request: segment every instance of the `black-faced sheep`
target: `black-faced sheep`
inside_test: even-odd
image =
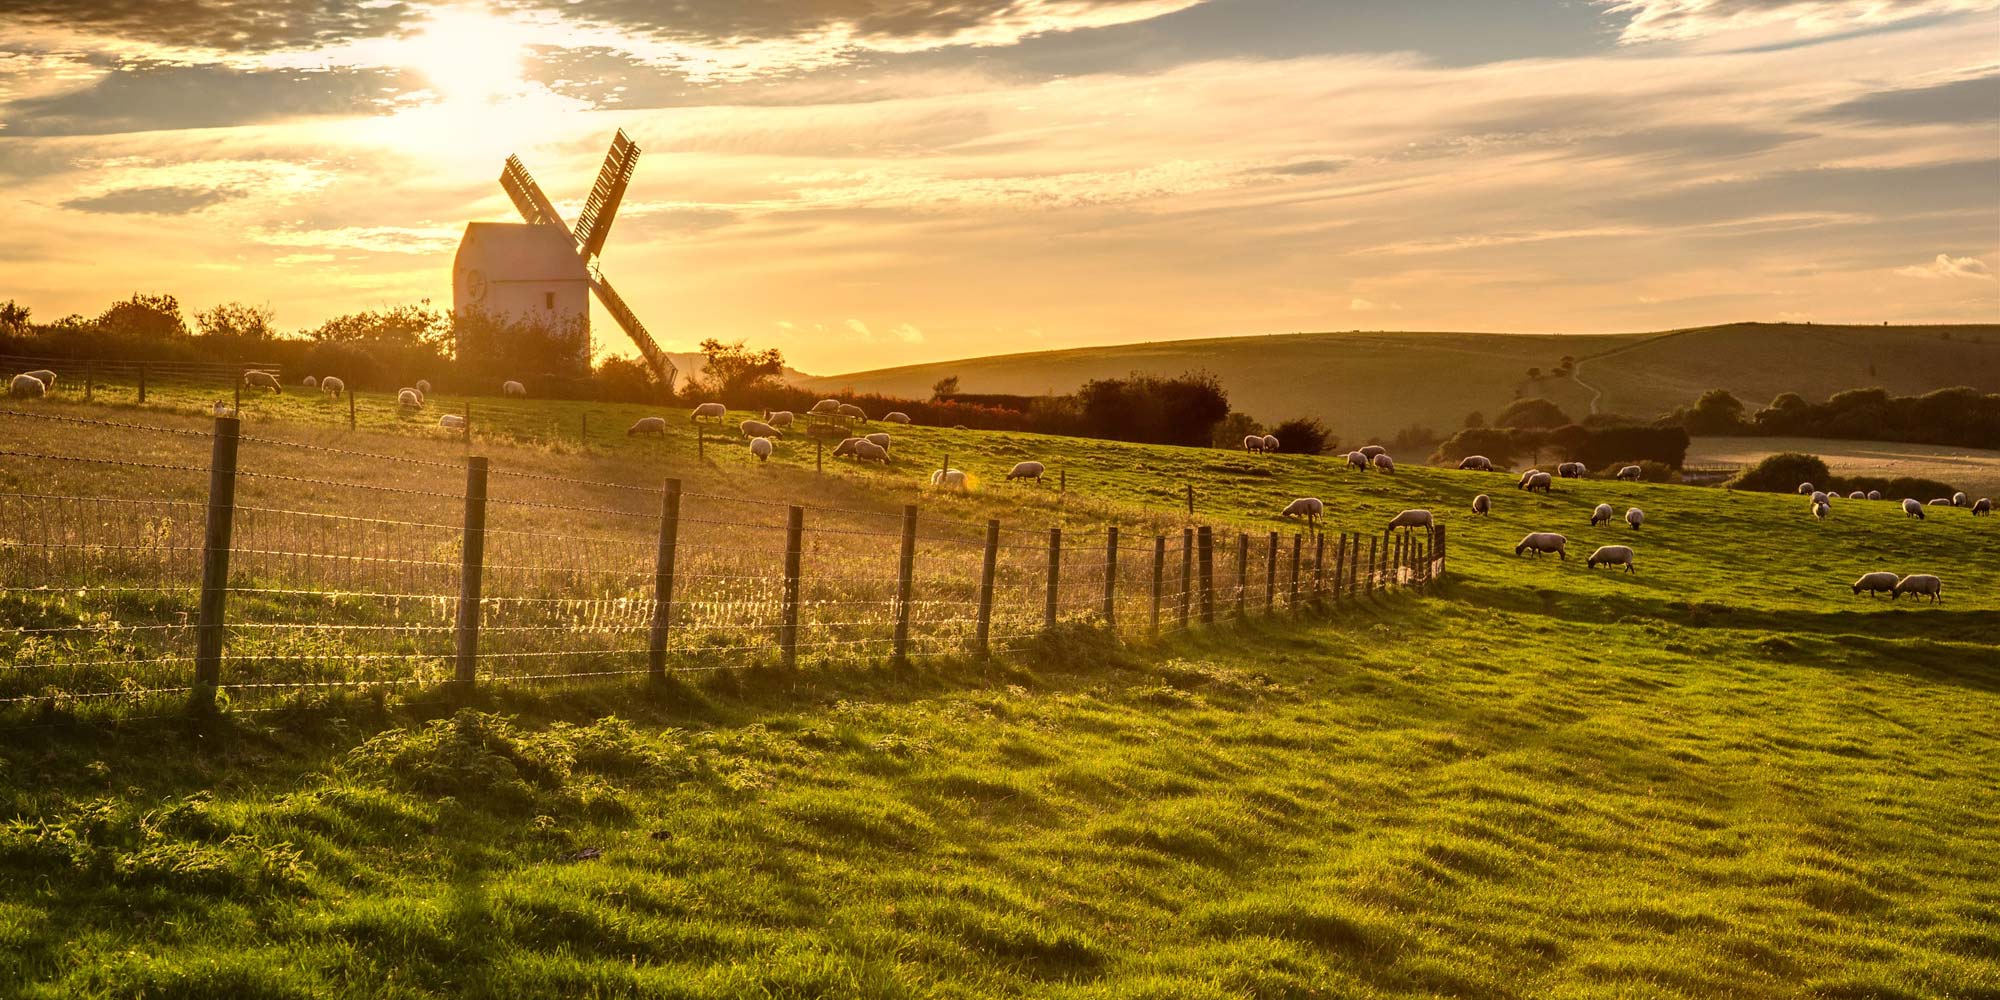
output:
[[[1529,492],[1540,491],[1546,494],[1551,493],[1554,478],[1549,472],[1537,472],[1529,478],[1524,488]]]
[[[1534,532],[1525,536],[1516,547],[1514,552],[1517,556],[1525,552],[1532,551],[1538,556],[1553,552],[1566,561],[1566,537],[1558,533],[1548,532]]]
[[[1926,596],[1930,597],[1934,603],[1940,603],[1943,586],[1939,577],[1929,574],[1911,574],[1900,579],[1895,585],[1891,592],[1892,601],[1907,593],[1919,598]]]
[[[1625,516],[1625,520],[1632,530],[1636,530],[1640,529],[1645,519],[1645,514],[1641,509],[1634,507],[1627,510]]]
[[[1912,516],[1922,520],[1927,519],[1922,504],[1912,498],[1905,498],[1902,502],[1901,506],[1907,516]]]
[[[1615,509],[1608,503],[1601,503],[1594,508],[1590,520],[1590,526],[1595,527],[1612,519],[1615,515]]]
[[[1489,515],[1491,510],[1491,499],[1486,493],[1474,496],[1471,507],[1472,513],[1476,515]]]
[[[1812,513],[1815,519],[1822,521],[1830,517],[1831,511],[1830,505],[1823,500],[1812,505]]]
[[[1522,473],[1517,483],[1517,489],[1525,490],[1532,479],[1541,473],[1539,469],[1531,468]]]
[[[1894,572],[1878,571],[1864,574],[1852,584],[1852,592],[1857,595],[1865,589],[1873,596],[1880,593],[1892,593],[1899,578]]]
[[[1801,482],[1797,488],[1797,492],[1801,495],[1807,495],[1815,492],[1815,486],[1810,482]]]
[[[1630,547],[1621,545],[1607,545],[1596,548],[1587,559],[1587,568],[1593,569],[1600,564],[1611,566],[1623,565],[1629,573],[1634,572],[1634,553]]]
[[[1990,516],[1993,508],[1993,501],[1989,498],[1980,498],[1973,503],[1971,511],[1974,516]]]
[[[1968,505],[1968,495],[1963,492],[1955,492],[1951,499],[1952,506],[1963,507]]]

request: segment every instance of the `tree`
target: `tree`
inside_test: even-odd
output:
[[[268,341],[276,335],[274,325],[275,314],[269,305],[253,306],[237,302],[217,304],[208,310],[196,314],[195,322],[202,336],[245,340]]]
[[[1279,439],[1281,453],[1317,455],[1330,451],[1337,447],[1339,441],[1318,418],[1300,417],[1281,422],[1270,432]]]
[[[329,319],[307,334],[311,339],[319,343],[408,348],[428,348],[441,355],[452,346],[453,330],[449,318],[430,306],[429,299],[419,303],[342,315]]]
[[[1228,449],[1240,448],[1244,439],[1251,434],[1261,435],[1266,431],[1262,424],[1246,413],[1233,411],[1216,425],[1212,438],[1212,445],[1217,448]]]
[[[11,333],[18,334],[27,332],[30,322],[30,307],[18,304],[11,299],[0,305],[0,333]]]
[[[936,401],[943,400],[958,393],[960,386],[960,378],[956,375],[952,375],[941,378],[935,382],[931,388],[931,400]]]
[[[1391,439],[1388,446],[1391,452],[1397,454],[1417,454],[1429,452],[1441,441],[1440,436],[1430,428],[1413,424],[1398,431]]]
[[[1463,424],[1464,429],[1479,429],[1485,427],[1485,419],[1480,411],[1475,410],[1467,414]]]
[[[1529,380],[1539,380],[1542,374],[1542,369],[1539,367],[1531,367],[1526,370]]]
[[[726,343],[712,337],[701,343],[700,348],[708,358],[708,365],[701,379],[704,388],[712,394],[725,395],[738,391],[764,387],[776,382],[785,365],[781,353],[776,347],[751,352],[742,341]]]
[[[654,402],[662,398],[657,379],[650,366],[640,361],[624,357],[614,356],[605,358],[596,368],[594,375],[598,398],[628,402]]]
[[[1513,401],[1494,418],[1494,425],[1501,427],[1540,428],[1552,428],[1571,423],[1570,418],[1554,403],[1544,398],[1532,397]]]
[[[114,303],[96,319],[95,324],[103,332],[137,338],[166,339],[186,338],[189,333],[176,298],[169,294],[154,295],[135,293],[130,299]]]

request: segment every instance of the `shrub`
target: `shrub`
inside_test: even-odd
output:
[[[1281,422],[1271,431],[1280,441],[1280,453],[1316,455],[1324,453],[1337,447],[1337,439],[1318,418],[1302,417]]]
[[[1493,425],[1501,427],[1553,428],[1572,423],[1571,419],[1554,403],[1544,398],[1532,397],[1513,401],[1494,418]]]
[[[1832,485],[1833,477],[1823,460],[1814,455],[1792,452],[1769,455],[1754,466],[1739,473],[1725,485],[1731,489],[1784,493],[1794,492],[1801,483],[1810,482],[1823,489]]]

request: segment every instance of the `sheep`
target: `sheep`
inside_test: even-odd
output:
[[[1962,492],[1955,492],[1951,499],[1953,506],[1960,507],[1968,506],[1968,497],[1966,493]]]
[[[864,436],[864,440],[872,442],[887,451],[891,446],[891,435],[881,432],[876,432]]]
[[[760,462],[767,461],[773,451],[774,447],[771,439],[766,437],[753,437],[750,442],[749,447],[751,454],[757,458]]]
[[[329,376],[320,380],[319,389],[336,399],[341,397],[344,393],[346,388],[343,380],[334,376]]]
[[[912,423],[911,419],[906,413],[899,411],[891,411],[882,418],[886,422],[906,425]]]
[[[1857,490],[1851,492],[1847,495],[1847,499],[1854,500],[1862,500],[1866,499],[1866,494],[1861,491]]]
[[[54,371],[46,369],[40,369],[24,373],[43,382],[46,390],[53,390],[57,383],[57,376]]]
[[[1457,468],[1466,471],[1492,471],[1492,461],[1484,455],[1470,455],[1462,459]]]
[[[1401,512],[1388,522],[1385,531],[1402,528],[1406,531],[1416,528],[1430,529],[1433,525],[1433,515],[1426,509],[1409,509]]]
[[[466,418],[461,414],[448,414],[441,415],[438,425],[440,429],[451,430],[462,430],[466,428]]]
[[[1566,537],[1558,533],[1548,532],[1534,532],[1525,536],[1517,546],[1514,551],[1517,556],[1527,551],[1533,551],[1538,557],[1551,552],[1558,554],[1566,562]]]
[[[1372,461],[1375,456],[1386,452],[1386,448],[1378,445],[1369,445],[1359,449],[1360,453]]]
[[[1554,478],[1549,472],[1536,472],[1529,480],[1525,488],[1529,493],[1539,490],[1547,494],[1551,492]]]
[[[215,400],[212,405],[212,414],[217,417],[230,416],[232,407],[230,401],[220,400]]]
[[[702,418],[720,418],[726,415],[726,407],[721,402],[706,402],[698,405],[691,410],[690,421],[695,422]]]
[[[1856,596],[1865,589],[1869,592],[1872,598],[1879,593],[1893,591],[1899,579],[1894,572],[1878,571],[1864,574],[1852,584],[1852,591]]]
[[[1590,518],[1590,526],[1595,527],[1610,520],[1615,514],[1615,509],[1608,503],[1600,503],[1594,509]]]
[[[888,461],[887,451],[873,442],[865,439],[855,439],[852,453],[857,460],[871,460],[886,465]]]
[[[1869,490],[1866,495],[1866,499],[1873,501],[1879,501],[1883,498],[1883,494],[1878,490]]]
[[[1395,470],[1394,460],[1387,453],[1381,453],[1374,456],[1372,460],[1374,467],[1379,471],[1388,474],[1393,474]]]
[[[1283,517],[1304,517],[1309,525],[1316,524],[1319,517],[1323,512],[1324,506],[1320,499],[1309,497],[1295,499],[1282,512]]]
[[[666,420],[662,417],[652,416],[640,418],[628,428],[627,433],[628,437],[644,434],[654,434],[665,435],[667,428]]]
[[[1922,504],[1912,498],[1905,498],[1902,502],[1902,508],[1907,516],[1913,516],[1921,520],[1927,519]]]
[[[1627,465],[1620,468],[1616,474],[1616,479],[1628,481],[1640,481],[1643,477],[1642,467],[1638,465]]]
[[[1536,475],[1540,474],[1540,470],[1532,468],[1522,473],[1517,484],[1517,489],[1527,489],[1529,483]]]
[[[1244,437],[1242,444],[1247,453],[1258,454],[1264,452],[1264,437],[1260,434],[1249,434]]]
[[[1281,447],[1279,439],[1275,436],[1270,434],[1265,434],[1262,441],[1263,445],[1263,451],[1267,453],[1276,453],[1280,451]]]
[[[1993,504],[1991,499],[1981,497],[1972,504],[1971,513],[1975,516],[1990,516],[1992,512]]]
[[[946,468],[932,471],[930,478],[930,485],[939,487],[958,492],[964,492],[968,487],[968,478],[966,473],[961,470]]]
[[[865,411],[858,405],[843,403],[838,405],[837,410],[838,415],[860,420],[865,423],[869,419]]]
[[[527,390],[523,383],[513,380],[503,381],[502,388],[503,397],[527,397]]]
[[[270,389],[274,394],[282,394],[282,389],[277,377],[267,372],[252,370],[246,370],[242,376],[243,384],[254,387]]]
[[[1558,464],[1557,475],[1561,478],[1582,478],[1586,475],[1587,469],[1584,463],[1574,461]]]
[[[412,388],[405,388],[398,391],[398,402],[400,407],[411,409],[420,408],[423,404],[421,396]]]
[[[763,421],[754,419],[747,419],[739,422],[739,430],[743,436],[753,438],[778,438],[782,436],[776,428]]]
[[[1630,547],[1621,545],[1608,545],[1597,548],[1587,559],[1587,569],[1593,569],[1601,563],[1610,566],[1624,565],[1628,573],[1635,572],[1633,551]]]
[[[45,396],[47,391],[47,384],[37,377],[25,373],[15,375],[9,383],[9,395],[18,397],[39,398]]]
[[[1639,508],[1634,507],[1628,509],[1624,518],[1632,530],[1639,530],[1645,519],[1645,513]]]
[[[420,379],[415,383],[415,387],[419,392],[427,397],[433,390],[430,382],[424,379]]]
[[[1490,515],[1491,505],[1490,497],[1485,493],[1474,496],[1471,507],[1472,513],[1476,515]]]
[[[316,389],[318,386],[318,380],[315,376],[307,375],[300,381],[303,388]]]
[[[1950,498],[1935,498],[1928,502],[1928,506],[1954,506]]]
[[[1016,479],[1032,479],[1039,483],[1046,470],[1043,463],[1035,461],[1026,461],[1016,464],[1005,477],[1009,482]]]
[[[1827,502],[1829,498],[1827,493],[1819,491],[1815,491],[1811,494],[1810,501],[1811,504],[1815,505]]]
[[[1802,482],[1797,488],[1798,494],[1803,495],[1812,494],[1815,490],[1815,486],[1810,482]]]
[[[1943,586],[1939,577],[1929,574],[1911,574],[1900,579],[1891,590],[1891,600],[1895,600],[1903,594],[1908,593],[1916,597],[1928,596],[1932,598],[1933,603],[1940,603]]]
[[[1364,472],[1368,469],[1369,459],[1359,450],[1349,452],[1346,458],[1346,464],[1348,468],[1357,469]]]
[[[837,412],[842,404],[836,399],[822,399],[814,404],[809,412],[813,414],[829,414]]]
[[[1812,512],[1815,519],[1822,521],[1830,517],[1831,510],[1830,505],[1823,501],[1814,504],[1812,507]]]
[[[781,429],[790,427],[795,418],[791,411],[773,411],[766,414],[765,421],[772,426]]]

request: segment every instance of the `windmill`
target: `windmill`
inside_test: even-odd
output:
[[[568,227],[517,156],[508,156],[499,181],[527,225],[469,223],[455,262],[454,292],[456,307],[519,315],[541,310],[557,320],[580,315],[587,326],[588,304],[586,286],[626,333],[663,384],[671,390],[678,371],[629,306],[604,277],[598,261],[641,149],[620,129],[573,228]]]

